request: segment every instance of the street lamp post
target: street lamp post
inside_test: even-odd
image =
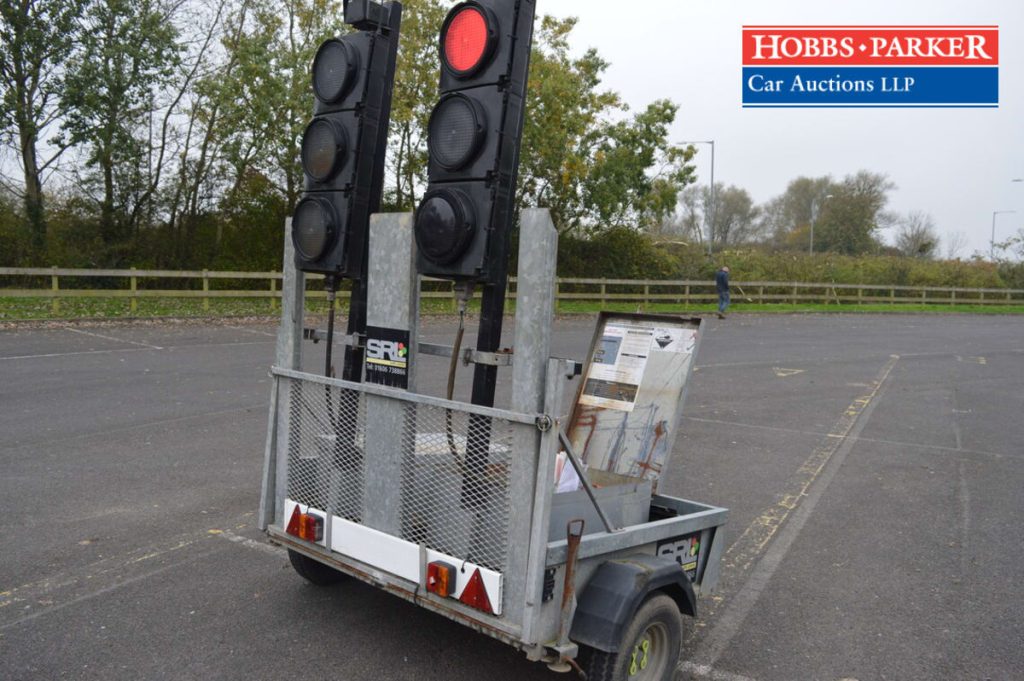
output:
[[[714,182],[715,154],[715,140],[703,140],[701,141],[685,141],[677,142],[677,144],[709,144],[711,148],[711,169],[710,173],[711,195],[711,201],[710,220],[706,214],[705,219],[708,223],[707,251],[710,257],[712,253],[712,242],[716,204],[716,191]]]
[[[829,199],[833,198],[833,194],[828,194],[820,201],[812,201],[811,211],[810,232],[809,255],[813,256],[814,250],[814,230],[818,212],[820,211],[821,203]]]
[[[992,223],[990,243],[990,260],[995,261],[994,254],[994,244],[996,221],[997,214],[1011,214],[1017,212],[1014,210],[998,210],[992,212]]]

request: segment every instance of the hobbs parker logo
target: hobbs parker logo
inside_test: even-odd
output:
[[[998,59],[999,37],[997,26],[812,27],[744,26],[743,31],[743,107],[996,107],[998,103]]]

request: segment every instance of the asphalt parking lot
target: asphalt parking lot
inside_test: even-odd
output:
[[[1011,316],[739,315],[707,325],[664,492],[731,508],[721,588],[685,628],[683,678],[747,681],[910,679],[1021,679],[1024,656],[1024,320]],[[550,679],[558,677],[510,648],[363,584],[350,582],[325,590],[310,586],[292,572],[285,556],[255,529],[275,329],[266,324],[191,324],[20,327],[0,334],[0,679]],[[557,322],[554,353],[582,358],[593,330],[593,319],[569,318]],[[450,343],[454,327],[446,320],[429,320],[421,340]],[[445,368],[441,359],[420,381],[425,392],[441,393]],[[323,345],[309,348],[314,365]]]

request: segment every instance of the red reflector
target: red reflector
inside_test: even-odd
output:
[[[286,532],[294,536],[300,536],[300,527],[302,514],[298,505],[296,504],[293,509],[293,512],[287,525]]]
[[[486,19],[479,9],[468,7],[459,11],[450,21],[443,39],[445,61],[458,72],[466,72],[477,66],[484,56],[487,47],[488,31]]]
[[[301,512],[298,503],[294,508],[286,529],[287,533],[310,542],[320,542],[323,538],[323,528],[324,518],[318,515]]]
[[[450,564],[438,561],[428,563],[427,570],[427,575],[426,590],[443,597],[448,597],[454,592],[455,582],[455,568]]]
[[[464,590],[459,598],[460,602],[489,614],[493,614],[493,609],[486,590],[479,568],[477,568],[474,572]]]

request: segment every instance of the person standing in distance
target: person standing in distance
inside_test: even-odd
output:
[[[722,266],[716,274],[715,281],[719,302],[717,315],[719,319],[724,319],[726,310],[730,302],[729,274],[731,269],[727,266]]]

